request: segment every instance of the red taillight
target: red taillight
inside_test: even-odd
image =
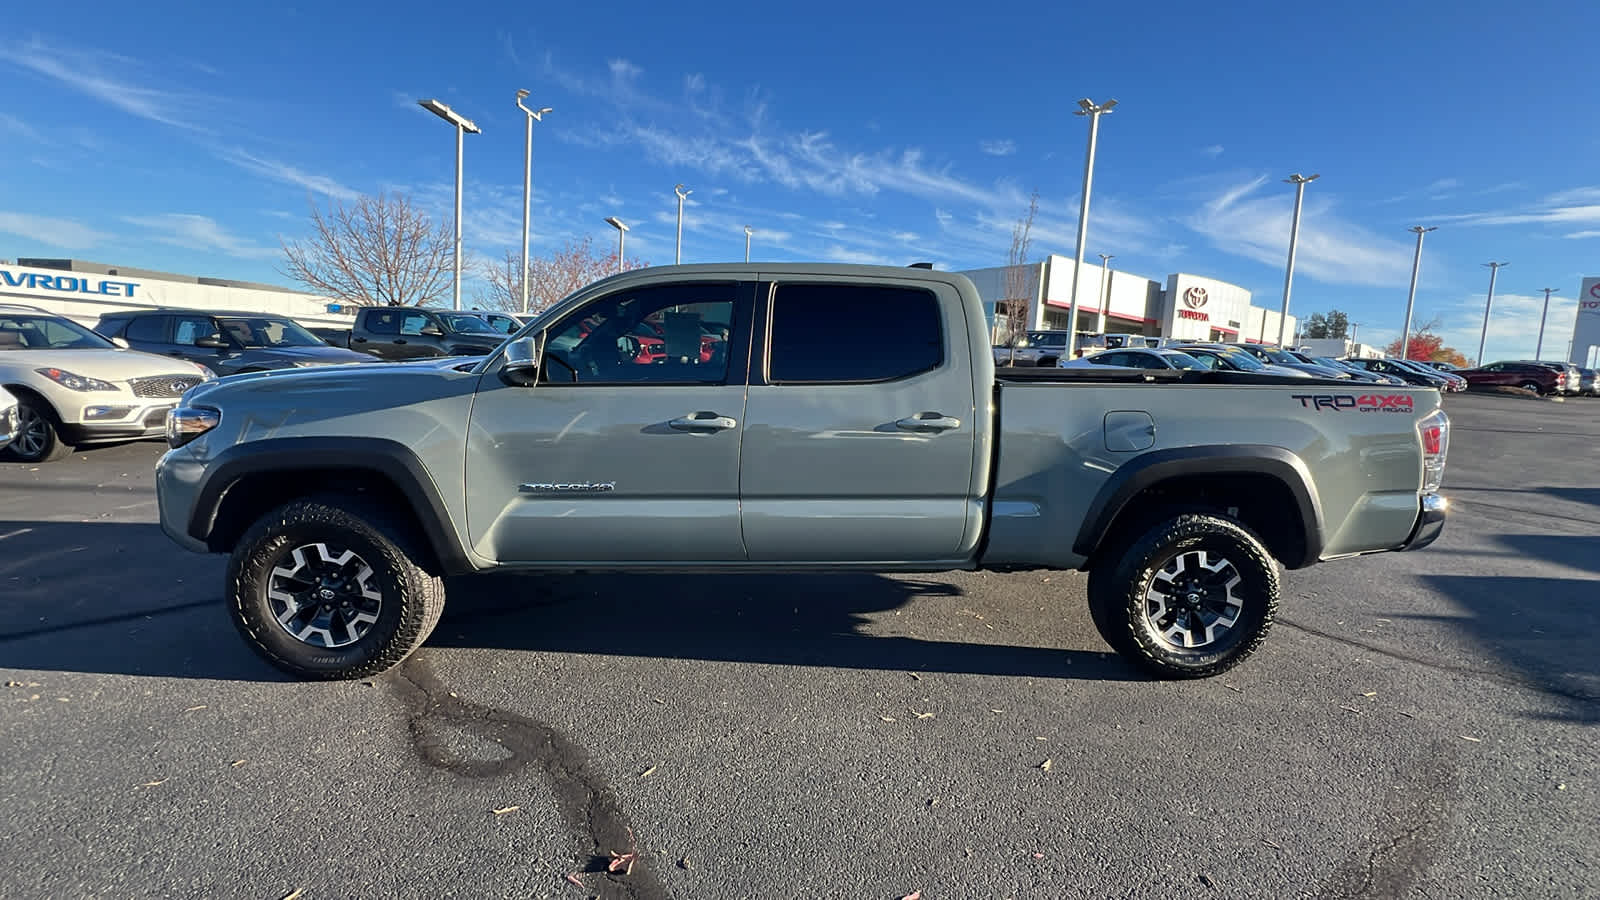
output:
[[[1436,456],[1442,452],[1443,444],[1443,427],[1437,424],[1424,426],[1421,430],[1423,449],[1428,456]]]

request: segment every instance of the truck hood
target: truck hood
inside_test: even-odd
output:
[[[376,357],[366,353],[330,346],[320,347],[275,347],[247,348],[246,352],[258,352],[280,361],[294,363],[338,364],[343,363],[368,363],[376,361]]]
[[[261,403],[260,394],[280,394],[295,398],[282,401],[289,406],[301,405],[298,398],[306,397],[327,399],[337,395],[342,408],[377,408],[404,404],[423,396],[434,393],[434,386],[443,382],[476,382],[477,376],[453,368],[468,361],[481,362],[482,357],[433,359],[416,362],[377,362],[358,365],[277,369],[222,377],[196,386],[185,395],[183,403],[226,404],[231,397],[253,396],[251,403]]]

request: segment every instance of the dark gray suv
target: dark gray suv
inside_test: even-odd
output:
[[[331,346],[286,316],[266,313],[171,309],[107,313],[100,318],[94,330],[109,338],[121,338],[136,350],[182,358],[205,365],[220,375],[332,364],[374,362],[372,355]]]

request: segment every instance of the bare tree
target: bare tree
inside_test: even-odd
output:
[[[1014,364],[1016,338],[1027,330],[1031,295],[1035,289],[1034,276],[1028,271],[1028,258],[1031,241],[1031,228],[1037,213],[1038,193],[1036,189],[1032,194],[1026,215],[1014,225],[1006,269],[1004,275],[1005,295],[1000,305],[1004,312],[1007,334],[1006,340],[1012,351],[1007,364]]]
[[[603,255],[594,250],[592,237],[586,236],[577,241],[569,241],[551,255],[531,257],[529,261],[529,313],[540,311],[580,288],[617,272],[617,255],[615,250]],[[486,273],[487,285],[482,305],[517,313],[521,308],[520,251],[508,251],[502,260],[489,267]],[[623,270],[630,270],[648,266],[645,262],[632,258],[623,261]]]
[[[448,221],[436,223],[424,212],[413,206],[407,195],[382,193],[375,196],[363,195],[348,206],[337,200],[326,213],[313,202],[311,209],[312,237],[281,242],[286,260],[282,272],[314,292],[345,302],[364,305],[417,305],[439,298],[450,289],[453,279],[453,233]]]

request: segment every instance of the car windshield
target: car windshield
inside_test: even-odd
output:
[[[475,315],[467,313],[439,313],[439,318],[446,323],[450,330],[461,333],[482,333],[501,334],[501,332],[491,326],[481,318]]]
[[[1185,349],[1185,352],[1195,356],[1204,355],[1210,355],[1222,362],[1224,367],[1247,371],[1265,371],[1265,365],[1256,358],[1247,352],[1208,348]]]
[[[1301,364],[1300,360],[1291,354],[1283,350],[1268,348],[1261,348],[1262,351],[1271,362],[1276,363],[1295,365]]]
[[[1157,354],[1173,367],[1180,369],[1202,370],[1210,368],[1188,353],[1176,351],[1167,351]]]
[[[274,317],[226,317],[219,320],[230,337],[245,348],[319,347],[327,346],[325,342],[292,320]]]
[[[87,328],[66,318],[45,314],[34,315],[20,314],[0,314],[0,351],[45,349],[54,350],[79,349],[117,349],[117,345]]]
[[[1353,368],[1348,364],[1344,364],[1330,358],[1322,357],[1311,357],[1311,363],[1339,370],[1343,370]]]

